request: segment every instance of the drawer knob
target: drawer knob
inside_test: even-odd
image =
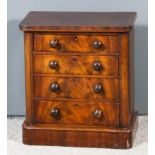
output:
[[[49,66],[51,69],[55,69],[58,68],[59,64],[58,61],[54,60],[49,62]]]
[[[51,110],[51,116],[55,119],[61,118],[60,117],[60,110],[57,108],[55,108]]]
[[[102,116],[102,111],[100,109],[96,109],[93,114],[95,118],[100,119]]]
[[[93,69],[97,71],[101,71],[102,69],[102,63],[99,61],[94,61],[93,65]]]
[[[59,46],[59,41],[56,39],[52,40],[51,40],[49,44],[51,46],[49,47],[55,48]]]
[[[103,88],[102,85],[96,84],[94,87],[94,89],[95,93],[99,93],[103,92]]]
[[[100,41],[94,41],[93,46],[96,50],[97,49],[101,48],[102,44]]]
[[[50,86],[51,91],[56,92],[58,92],[60,89],[60,87],[58,83],[52,83]]]

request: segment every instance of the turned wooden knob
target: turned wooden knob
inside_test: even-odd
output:
[[[97,71],[101,71],[102,69],[102,65],[101,61],[94,61],[93,65],[93,69]]]
[[[49,44],[51,46],[49,47],[55,48],[59,46],[59,41],[56,39],[52,39],[54,40],[51,40]]]
[[[50,86],[51,91],[56,92],[57,92],[61,89],[60,88],[59,84],[55,82],[56,83],[52,83]]]
[[[56,60],[51,61],[49,63],[49,67],[52,69],[57,69],[59,65],[59,62]]]
[[[102,44],[100,41],[95,41],[93,42],[93,46],[96,50],[97,49],[101,48]]]
[[[96,109],[93,113],[94,117],[100,119],[102,116],[102,111],[100,109]]]
[[[102,85],[98,84],[97,83],[94,87],[94,89],[95,93],[99,93],[103,92],[103,88]]]
[[[54,119],[58,119],[60,116],[60,110],[57,108],[55,108],[51,110],[51,115]]]

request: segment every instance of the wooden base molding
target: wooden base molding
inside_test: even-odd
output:
[[[81,127],[65,126],[64,127],[60,126],[40,125],[30,125],[26,124],[26,122],[23,123],[23,142],[24,144],[35,145],[45,145],[62,146],[66,146],[87,147],[102,147],[111,148],[122,149],[131,148],[133,143],[134,138],[137,127],[138,122],[137,121],[137,115],[135,114],[131,122],[131,124],[129,128],[122,129],[114,128],[91,127],[87,128],[86,126]]]

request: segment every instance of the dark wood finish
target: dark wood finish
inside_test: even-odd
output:
[[[132,118],[130,127],[126,128],[111,128],[101,127],[97,126],[97,127],[92,126],[86,127],[88,126],[74,126],[66,125],[68,126],[63,125],[63,129],[61,125],[38,125],[28,126],[24,121],[23,126],[23,143],[25,144],[34,145],[51,145],[68,146],[89,147],[102,147],[109,148],[122,149],[131,148],[133,143],[134,136],[137,129],[137,121],[135,113]]]
[[[36,12],[34,11],[29,13],[25,19],[21,22],[20,26],[21,30],[26,31],[46,31],[44,32],[51,31],[56,31],[54,32],[62,31],[66,32],[67,31],[78,32],[76,31],[93,32],[104,32],[102,31],[109,32],[124,32],[129,31],[131,30],[135,20],[136,14],[135,12],[84,12]]]
[[[96,13],[52,12],[30,12],[26,18],[21,22],[20,27],[24,32],[25,52],[25,70],[26,92],[26,119],[23,125],[23,141],[25,144],[48,145],[74,146],[122,148],[128,148],[132,147],[134,136],[136,132],[137,123],[136,118],[136,114],[134,110],[134,68],[134,24],[136,13]]]
[[[80,34],[76,34],[72,33],[74,34],[54,34],[38,34],[34,35],[34,51],[39,52],[51,52],[55,53],[64,52],[78,52],[82,53],[87,52],[104,53],[118,53],[119,49],[119,43],[118,45],[119,39],[120,38],[116,35],[108,35],[110,36],[102,35]],[[51,47],[50,42],[54,40],[57,40],[58,44],[55,48]],[[101,42],[101,44],[99,48],[95,48],[94,45],[95,42]]]
[[[129,73],[130,87],[129,85],[130,93],[130,102],[129,106],[130,118],[130,120],[132,116],[134,111],[134,99],[135,101],[134,96],[135,92],[134,91],[134,27],[133,29],[129,34],[129,41],[130,39],[129,50],[130,54],[129,55],[130,59],[129,57],[129,67],[130,65],[129,69],[130,69]]]

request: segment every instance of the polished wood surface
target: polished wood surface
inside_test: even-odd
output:
[[[54,32],[63,31],[71,31],[75,32],[79,31],[92,32],[103,32],[101,31],[110,32],[122,32],[129,31],[131,30],[134,23],[136,17],[136,13],[134,12],[83,12],[40,12],[34,11],[29,13],[21,23],[20,26],[21,30],[26,31],[56,31]]]
[[[26,18],[21,22],[20,27],[24,32],[25,54],[25,70],[26,92],[26,119],[23,125],[23,141],[25,144],[48,145],[75,146],[98,147],[121,148],[131,148],[137,126],[136,115],[134,108],[134,33],[134,24],[136,13],[94,13],[34,12],[30,12]]]
[[[32,111],[33,107],[32,109],[33,101],[32,101],[33,99],[33,94],[32,90],[33,86],[33,81],[32,76],[33,72],[32,71],[32,66],[33,68],[31,61],[32,63],[32,53],[31,55],[32,47],[33,37],[31,33],[27,32],[25,33],[24,34],[24,42],[25,58],[25,81],[26,81],[25,85],[26,91],[26,121],[28,124],[32,124]]]
[[[39,52],[46,52],[48,51],[56,53],[63,52],[78,52],[82,53],[87,52],[104,53],[118,53],[119,49],[119,43],[118,45],[119,39],[120,38],[116,35],[104,35],[106,36],[99,34],[101,35],[81,34],[77,34],[74,33],[70,34],[65,34],[67,35],[62,34],[58,35],[59,34],[47,34],[41,35],[43,34],[38,34],[34,35],[34,51]],[[57,45],[55,47],[51,47],[50,43],[54,40],[57,41]],[[101,44],[98,48],[93,44],[100,42]]]
[[[103,102],[90,102],[84,101],[86,102],[78,101],[50,101],[42,100],[40,101],[35,101],[34,104],[34,123],[37,124],[48,124],[77,125],[90,125],[101,126],[118,127],[119,123],[119,104],[117,103]],[[55,108],[59,109],[60,113],[56,118],[51,116],[51,111]],[[99,118],[94,114],[95,110],[99,110],[97,109],[101,110],[101,117]]]
[[[60,77],[53,77],[39,76],[35,76],[34,79],[34,83],[33,87],[34,93],[34,97],[41,97],[60,98],[79,99],[83,98],[82,99],[92,100],[90,99],[97,100],[118,100],[119,96],[119,86],[118,79],[113,79],[93,78],[86,78],[71,77],[73,78],[64,77],[58,78]],[[57,83],[59,85],[60,89],[56,92],[51,91],[50,87],[53,83]],[[104,88],[103,89],[100,93],[95,93],[94,88],[98,83],[100,85]]]
[[[95,126],[75,126],[63,125],[63,129],[61,125],[38,125],[28,126],[24,121],[23,126],[23,143],[31,145],[47,145],[62,146],[93,147],[101,147],[118,149],[122,149],[131,148],[133,143],[134,136],[137,129],[137,123],[136,114],[133,114],[130,127],[128,128],[111,128]]]
[[[94,55],[96,56],[88,55],[83,55],[75,54],[71,55],[61,54],[55,55],[57,54],[47,55],[48,54],[42,55],[38,54],[34,54],[33,61],[33,69],[35,74],[46,74],[55,75],[59,74],[64,75],[64,74],[71,75],[95,75],[109,77],[118,77],[119,68],[118,65],[119,65],[118,56],[106,56]],[[95,70],[93,66],[94,66],[96,62],[100,62],[101,64],[101,66],[99,70]],[[53,68],[50,67],[50,63],[55,62],[53,61],[57,61],[58,63],[57,67]]]

